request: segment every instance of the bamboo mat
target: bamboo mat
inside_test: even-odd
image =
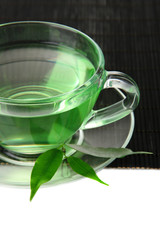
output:
[[[160,70],[160,18],[159,14],[160,10],[160,0],[106,0],[56,0],[36,0],[32,1],[26,0],[6,0],[0,2],[0,23],[24,20],[40,20],[60,23],[74,27],[84,32],[95,40],[100,46],[105,56],[107,70],[115,70],[124,72],[133,77],[139,86],[141,94],[141,100],[139,105],[135,112],[136,123],[134,133],[128,147],[134,150],[144,150],[153,152],[154,156],[142,155],[115,160],[109,167],[152,168],[160,168],[160,150],[159,146],[160,140],[160,119],[159,115],[160,101],[160,82],[159,78]]]

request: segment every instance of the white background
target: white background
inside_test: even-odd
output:
[[[49,239],[61,240],[65,239],[72,240],[115,240],[119,239],[128,240],[144,240],[142,239],[160,240],[160,174],[159,170],[135,170],[105,169],[98,173],[99,177],[111,186],[108,187],[90,179],[83,179],[70,183],[52,187],[42,188],[38,191],[31,203],[29,200],[30,191],[29,189],[0,186],[0,239],[5,240],[13,239],[17,240],[34,239],[39,240],[43,239],[48,240]]]

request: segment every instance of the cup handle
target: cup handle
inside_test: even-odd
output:
[[[137,106],[139,102],[140,94],[139,90],[137,85],[131,77],[124,73],[116,71],[111,71],[107,72],[106,70],[106,81],[103,88],[104,89],[110,88],[121,89],[124,94],[124,98],[120,101],[112,105],[106,107],[99,110],[92,110],[90,114],[86,120],[81,127],[81,129],[89,129],[98,127],[117,121],[131,113]]]

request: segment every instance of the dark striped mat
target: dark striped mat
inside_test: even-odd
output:
[[[145,150],[154,152],[153,156],[137,156],[116,160],[109,167],[132,167],[155,168],[160,168],[160,150],[159,146],[160,138],[160,119],[159,115],[160,95],[160,82],[159,78],[160,60],[160,0],[79,0],[33,0],[6,0],[0,2],[0,23],[22,20],[40,20],[56,22],[74,27],[86,33],[94,39],[99,44],[103,51],[106,59],[106,66],[107,70],[118,70],[126,73],[133,77],[138,84],[141,92],[141,99],[140,104],[135,112],[136,124],[134,134],[128,146],[134,150]]]

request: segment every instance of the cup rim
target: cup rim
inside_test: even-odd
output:
[[[80,93],[86,89],[90,85],[94,84],[94,81],[98,73],[102,71],[99,71],[102,69],[104,72],[105,59],[102,51],[98,44],[90,37],[88,35],[77,29],[63,24],[47,21],[36,21],[28,20],[26,21],[18,21],[8,22],[0,24],[0,28],[11,25],[22,24],[45,24],[55,26],[59,28],[66,29],[69,31],[77,33],[81,35],[90,42],[97,51],[98,53],[98,65],[94,73],[89,79],[85,81],[85,83],[74,89],[68,92],[60,94],[55,96],[51,96],[46,98],[42,98],[33,100],[21,99],[9,99],[4,97],[0,97],[0,101],[2,102],[14,104],[38,104],[56,101],[65,98],[65,96],[72,94],[77,95],[77,92]]]

